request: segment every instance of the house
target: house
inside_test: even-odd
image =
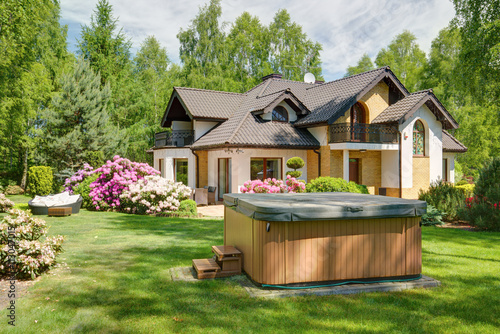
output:
[[[309,181],[319,176],[339,177],[366,185],[371,193],[404,198],[416,198],[420,189],[425,189],[434,181],[441,179],[454,183],[454,154],[468,150],[448,130],[458,129],[458,124],[430,89],[410,94],[388,66],[326,83],[320,82],[310,83],[285,80],[279,74],[272,74],[263,78],[261,83],[243,94],[199,89],[175,87],[161,122],[161,126],[171,130],[155,134],[156,143],[152,150],[154,157],[154,166],[164,177],[181,181],[192,187],[216,186],[219,199],[225,193],[235,192],[249,179],[274,177],[283,178],[288,170],[286,160],[297,155],[306,161],[302,178]]]

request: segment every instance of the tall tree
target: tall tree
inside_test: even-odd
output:
[[[420,48],[416,42],[416,36],[409,31],[405,30],[404,32],[396,36],[387,48],[383,48],[378,54],[375,62],[378,67],[390,66],[392,71],[397,75],[408,90],[412,92],[421,89],[421,83],[422,75],[426,61],[425,53]]]
[[[49,162],[59,170],[79,168],[86,160],[88,152],[103,152],[107,158],[126,149],[122,140],[123,134],[110,124],[107,108],[110,96],[109,83],[101,87],[101,79],[99,74],[95,74],[87,61],[80,59],[70,72],[63,75],[60,81],[62,91],[52,99],[52,105],[44,114],[45,123],[44,128],[45,133],[43,145],[47,155],[51,158]]]
[[[357,64],[356,66],[349,66],[346,71],[345,77],[351,76],[357,74],[369,71],[375,69],[374,65],[370,57],[365,53],[360,59]]]
[[[291,21],[290,15],[286,10],[282,9],[275,14],[274,18],[269,27],[270,45],[270,62],[274,72],[283,74],[285,79],[301,81],[305,72],[311,72],[319,79],[321,79],[320,54],[322,47],[320,43],[311,41],[302,30],[302,27],[296,23]]]

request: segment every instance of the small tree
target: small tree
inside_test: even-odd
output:
[[[286,163],[287,167],[295,170],[293,171],[289,171],[285,174],[292,176],[290,177],[298,178],[302,175],[302,171],[297,171],[297,169],[304,167],[305,163],[303,159],[299,157],[293,157],[289,159],[288,159]]]

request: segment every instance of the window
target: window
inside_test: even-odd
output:
[[[442,168],[442,179],[443,181],[448,182],[448,163],[447,159],[443,159]]]
[[[413,132],[413,155],[420,156],[424,156],[425,154],[424,146],[425,144],[425,133],[423,123],[419,120],[417,120],[414,125]]]
[[[274,108],[272,112],[272,120],[275,121],[284,122],[288,122],[288,113],[286,109],[282,106],[278,106]]]
[[[160,172],[160,176],[163,177],[164,177],[163,167],[164,163],[164,159],[158,159],[158,171]]]
[[[188,159],[174,159],[175,177],[175,181],[177,182],[181,182],[185,185],[187,186],[188,184]]]
[[[272,178],[281,179],[282,171],[282,158],[251,158],[251,164],[250,179],[253,180],[258,179],[262,180],[268,178]]]

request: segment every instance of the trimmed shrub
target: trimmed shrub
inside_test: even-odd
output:
[[[82,205],[83,208],[88,209],[94,209],[94,208],[91,197],[90,196],[90,190],[91,192],[90,184],[95,181],[96,181],[99,176],[99,174],[94,174],[92,175],[87,177],[82,181],[77,186],[73,188],[73,194],[77,194],[81,195],[83,200]]]
[[[197,215],[197,205],[195,201],[193,200],[187,199],[180,202],[179,209],[178,208],[179,213],[184,213],[195,216]]]
[[[469,223],[479,229],[494,231],[500,231],[500,158],[497,157],[481,170],[474,190],[474,196],[467,199],[465,207],[460,210],[460,217],[465,220],[469,221]]]
[[[463,207],[466,196],[464,190],[456,187],[449,183],[440,180],[430,185],[427,191],[420,190],[418,198],[421,200],[426,201],[428,205],[431,205],[440,211],[445,212],[444,220],[451,221],[458,219],[458,210]]]
[[[29,278],[33,279],[47,270],[55,264],[56,255],[62,251],[63,236],[47,237],[47,227],[45,221],[31,216],[28,212],[20,210],[11,210],[8,216],[4,217],[0,224],[0,276],[10,276],[16,275],[17,279]]]
[[[288,159],[286,163],[287,167],[295,170],[293,171],[289,171],[285,174],[288,176],[289,174],[291,177],[298,178],[302,175],[302,172],[296,170],[304,167],[305,163],[303,159],[299,157],[293,157],[289,159]]]
[[[130,185],[120,196],[121,203],[120,208],[123,211],[128,213],[149,214],[162,213],[179,210],[180,202],[188,198],[191,194],[192,190],[180,182],[165,179],[157,175],[150,175]]]
[[[35,166],[29,168],[28,187],[29,192],[31,196],[38,195],[43,196],[48,195],[52,192],[53,184],[53,173],[51,168],[47,166]]]
[[[19,186],[15,185],[10,185],[5,188],[4,193],[7,195],[19,195],[24,194],[24,190]]]
[[[341,178],[325,177],[318,177],[306,185],[306,192],[346,192],[355,193],[368,194],[367,187],[358,185],[352,181],[348,182]]]
[[[427,212],[421,217],[422,225],[428,226],[437,225],[442,225],[444,224],[442,220],[442,219],[445,214],[445,212],[443,212],[437,209],[433,206],[428,204],[427,208]]]
[[[10,209],[14,207],[15,203],[6,197],[4,194],[0,193],[0,212],[6,212],[10,210]]]

